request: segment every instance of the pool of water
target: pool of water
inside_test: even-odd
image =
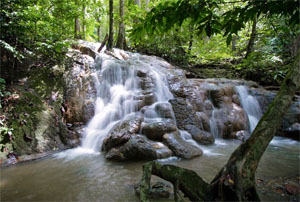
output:
[[[140,181],[142,173],[142,166],[144,162],[113,162],[105,160],[103,154],[88,154],[69,157],[66,155],[55,155],[36,161],[1,168],[1,180],[0,181],[1,201],[139,201],[134,192],[134,185]],[[299,172],[300,146],[299,142],[283,138],[275,137],[267,149],[260,162],[256,176],[260,178],[262,177],[283,176],[296,176]],[[189,160],[183,160],[176,158],[172,158],[160,161],[167,163],[173,164],[194,170],[207,181],[211,180],[226,162],[230,155],[240,143],[233,140],[218,140],[213,146],[201,146],[204,151],[203,156]]]

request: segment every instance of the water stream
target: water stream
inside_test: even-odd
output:
[[[1,201],[121,201],[139,201],[135,195],[133,186],[141,179],[143,162],[114,162],[106,161],[102,154],[96,154],[94,155],[80,155],[73,159],[59,158],[52,156],[42,160],[16,165],[6,168],[1,168],[1,179],[0,183]],[[295,176],[299,171],[299,158],[300,146],[299,142],[283,138],[275,137],[261,159],[257,172],[257,178],[277,176]],[[234,140],[225,140],[217,139],[216,143],[211,146],[201,146],[204,151],[203,156],[189,160],[181,160],[173,158],[163,161],[194,170],[207,181],[211,180],[226,162],[232,152],[240,143]],[[154,181],[159,180],[154,177]],[[264,199],[269,201],[269,198]]]
[[[255,128],[262,115],[262,113],[258,102],[256,98],[248,93],[248,90],[246,86],[237,86],[236,89],[238,93],[240,98],[241,104],[243,108],[246,112],[249,120],[250,128],[250,132],[254,132],[253,131]]]

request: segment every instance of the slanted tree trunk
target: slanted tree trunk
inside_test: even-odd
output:
[[[110,51],[112,50],[113,44],[113,33],[114,35],[113,30],[113,0],[109,0],[109,36],[107,46],[107,50]]]
[[[80,25],[79,18],[75,18],[75,23],[74,38],[76,39],[80,39],[81,38],[80,33]]]
[[[248,43],[246,50],[247,51],[245,57],[246,58],[252,53],[254,45],[254,43],[256,35],[256,28],[257,20],[257,16],[255,16],[253,20],[252,29],[249,42]]]
[[[119,13],[120,17],[119,28],[118,37],[116,47],[122,49],[126,48],[125,47],[124,45],[125,39],[125,33],[124,16],[124,0],[120,0],[119,3],[120,4],[119,7]]]
[[[300,84],[299,80],[300,76],[300,51],[298,51],[296,60],[282,84],[278,93],[257,125],[250,138],[236,149],[230,157],[227,163],[219,172],[208,186],[200,177],[196,177],[185,169],[174,166],[166,165],[162,165],[157,162],[151,162],[144,165],[143,175],[140,198],[143,202],[148,200],[148,195],[151,173],[171,182],[174,184],[174,179],[179,184],[178,188],[192,200],[207,201],[259,201],[259,197],[256,191],[255,184],[255,173],[259,162],[265,150],[274,136],[276,131],[281,124],[284,115],[290,106],[296,92],[300,90]],[[187,186],[192,194],[186,191]]]

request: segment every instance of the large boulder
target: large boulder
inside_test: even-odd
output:
[[[186,125],[185,128],[185,130],[189,132],[192,135],[193,139],[199,143],[206,145],[213,144],[215,140],[213,135],[209,132],[204,131],[199,129],[199,128],[194,125]]]
[[[181,137],[179,131],[175,131],[171,133],[166,133],[163,137],[163,141],[172,151],[176,156],[181,157],[187,159],[193,158],[194,157],[201,156],[203,152],[202,151],[199,147],[192,145],[184,141]]]
[[[169,100],[172,105],[176,119],[177,127],[182,130],[185,130],[190,133],[195,140],[200,143],[205,144],[212,144],[214,143],[214,139],[213,135],[208,132],[203,131],[201,128],[203,128],[201,122],[199,118],[196,114],[191,106],[187,104],[185,100],[180,98],[176,98],[178,99]]]
[[[134,135],[130,137],[130,138],[125,144],[119,147],[113,148],[108,152],[106,153],[105,158],[111,160],[152,160],[156,159],[167,158],[173,155],[172,151],[167,147],[164,144],[156,142],[152,142],[146,139],[146,137],[139,135]]]
[[[134,117],[130,117],[130,118],[119,122],[116,126],[114,126],[109,134],[103,141],[102,147],[102,151],[108,151],[115,147],[117,147],[124,144],[128,141],[130,140],[131,136],[136,134],[139,131],[141,123],[142,123],[143,119],[141,116],[135,116]]]
[[[172,106],[170,103],[165,102],[163,103],[157,103],[154,108],[159,117],[164,118],[166,118],[173,119],[174,117]]]
[[[161,141],[164,134],[167,133],[177,130],[177,128],[175,124],[172,120],[168,119],[163,119],[160,121],[148,123],[143,123],[141,133],[147,136],[148,138],[152,140],[156,140]]]

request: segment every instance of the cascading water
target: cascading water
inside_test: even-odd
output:
[[[103,54],[100,54],[101,59],[97,58],[95,66],[100,66],[97,71],[92,74],[94,78],[97,90],[97,98],[95,104],[95,114],[85,129],[85,135],[82,141],[81,147],[75,149],[76,153],[98,153],[101,147],[102,142],[107,135],[116,123],[123,119],[130,114],[138,112],[139,101],[135,98],[143,95],[143,91],[139,83],[139,79],[137,75],[137,68],[143,67],[149,72],[154,84],[152,92],[154,95],[154,103],[148,107],[149,114],[145,113],[145,121],[152,119],[158,119],[159,117],[154,108],[157,103],[168,103],[167,101],[173,98],[173,96],[169,90],[164,73],[157,68],[154,67],[141,61],[139,54],[131,54],[128,60],[118,60],[109,58]]]
[[[246,86],[238,86],[237,85],[236,90],[238,93],[240,100],[241,104],[243,108],[246,112],[249,120],[250,126],[250,132],[252,133],[258,123],[259,119],[261,118],[262,114],[259,104],[257,100],[254,96],[249,95],[248,90]]]

